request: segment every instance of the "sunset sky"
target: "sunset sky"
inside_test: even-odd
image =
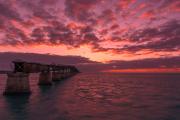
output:
[[[180,72],[180,0],[0,0],[0,56],[3,61],[10,60],[7,56],[12,59],[18,54],[19,58],[28,59],[27,55],[36,55],[36,61],[45,58],[49,60],[49,62],[53,62],[57,61],[63,57],[69,60],[68,64],[75,64],[86,70],[90,66],[102,71],[123,72],[131,71],[142,72],[154,72]],[[74,63],[73,60],[77,59],[77,58],[81,60]],[[1,63],[0,68],[5,63]],[[52,58],[58,59],[54,61]]]

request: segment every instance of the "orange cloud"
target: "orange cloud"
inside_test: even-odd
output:
[[[125,9],[131,4],[135,3],[137,1],[135,0],[119,0],[118,6],[123,9]]]
[[[153,11],[149,11],[144,13],[140,16],[140,18],[147,19],[155,17],[154,12]]]

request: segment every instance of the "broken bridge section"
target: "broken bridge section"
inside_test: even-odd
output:
[[[4,95],[24,94],[29,94],[31,93],[29,81],[29,74],[32,73],[39,73],[39,80],[38,85],[52,85],[53,81],[60,81],[66,78],[72,77],[73,76],[78,73],[79,73],[79,71],[75,66],[69,65],[59,65],[49,64],[34,63],[22,61],[13,61],[14,67],[13,72],[9,73],[7,73],[8,76],[5,90]]]

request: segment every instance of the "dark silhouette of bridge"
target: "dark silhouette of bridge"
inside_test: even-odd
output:
[[[47,64],[35,63],[18,60],[19,61],[13,61],[14,67],[12,72],[7,72],[7,76],[8,76],[5,90],[4,95],[25,94],[30,94],[31,92],[29,82],[29,74],[32,73],[39,73],[39,80],[38,85],[52,85],[53,81],[60,81],[67,78],[71,77],[79,73],[79,71],[75,66],[69,65],[65,65]]]

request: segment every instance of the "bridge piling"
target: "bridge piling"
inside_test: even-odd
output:
[[[8,73],[8,77],[5,90],[4,93],[4,95],[11,95],[18,94],[16,95],[23,94],[29,94],[31,93],[29,81],[29,74],[32,73],[40,73],[39,77],[39,81],[38,85],[52,85],[52,81],[59,81],[70,77],[80,72],[78,70],[75,66],[69,65],[57,65],[49,64],[51,65],[46,64],[36,63],[32,63],[19,60],[17,61],[13,61],[14,65],[14,68],[12,72],[10,73]]]
[[[40,73],[39,77],[39,81],[38,85],[52,85],[52,72],[50,71],[44,71]]]
[[[62,74],[58,71],[54,71],[52,74],[52,80],[55,81],[60,81],[64,78],[62,78]]]
[[[5,95],[9,95],[24,94],[29,94],[31,93],[29,81],[29,74],[20,72],[16,72],[18,73],[8,73],[8,76],[5,90],[3,94]]]

